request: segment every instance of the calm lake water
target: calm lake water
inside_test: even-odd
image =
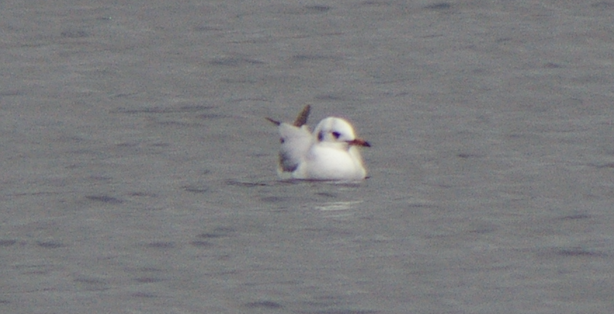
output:
[[[359,314],[382,313],[614,313],[614,144],[612,140],[614,112],[613,1],[158,1],[65,1],[4,1],[0,3],[0,135],[0,313],[278,313]],[[312,104],[311,125],[329,115],[346,116],[373,147],[362,151],[371,177],[357,185],[278,180],[275,173],[278,143],[277,130],[264,117],[291,121],[305,104]]]

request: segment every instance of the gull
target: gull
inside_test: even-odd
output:
[[[357,137],[352,126],[347,120],[337,117],[328,117],[319,122],[312,133],[306,123],[311,107],[306,105],[292,124],[266,118],[269,121],[278,126],[281,143],[279,157],[278,175],[282,178],[343,181],[355,181],[364,179],[367,174],[358,147],[370,147],[369,143],[362,139]]]

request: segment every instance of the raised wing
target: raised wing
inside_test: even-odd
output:
[[[313,137],[307,126],[298,127],[285,123],[281,123],[279,127],[279,131],[281,139],[281,143],[279,155],[279,160],[281,171],[286,172],[291,172],[295,170],[303,159],[312,144]]]
[[[269,121],[277,125],[280,136],[281,145],[279,155],[279,172],[291,172],[296,169],[304,157],[313,141],[313,137],[306,123],[310,112],[310,105],[306,105],[298,115],[294,122],[291,124],[274,120],[270,118],[265,118]]]

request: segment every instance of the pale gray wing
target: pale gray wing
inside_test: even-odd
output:
[[[279,157],[280,170],[283,172],[292,172],[297,168],[312,143],[312,135],[306,124],[311,109],[310,105],[306,105],[298,115],[294,122],[291,124],[281,122],[267,117],[266,119],[272,123],[278,126],[281,142]]]
[[[280,160],[279,161],[281,170],[285,172],[291,172],[295,170],[301,162],[312,144],[313,137],[307,126],[298,127],[285,123],[281,123],[279,126],[279,131],[281,139],[281,144],[279,156]]]

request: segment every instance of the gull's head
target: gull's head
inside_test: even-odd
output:
[[[337,143],[350,145],[370,147],[370,144],[364,140],[356,137],[354,130],[351,124],[344,119],[335,117],[329,117],[322,120],[315,128],[314,133],[318,142],[327,143]]]

